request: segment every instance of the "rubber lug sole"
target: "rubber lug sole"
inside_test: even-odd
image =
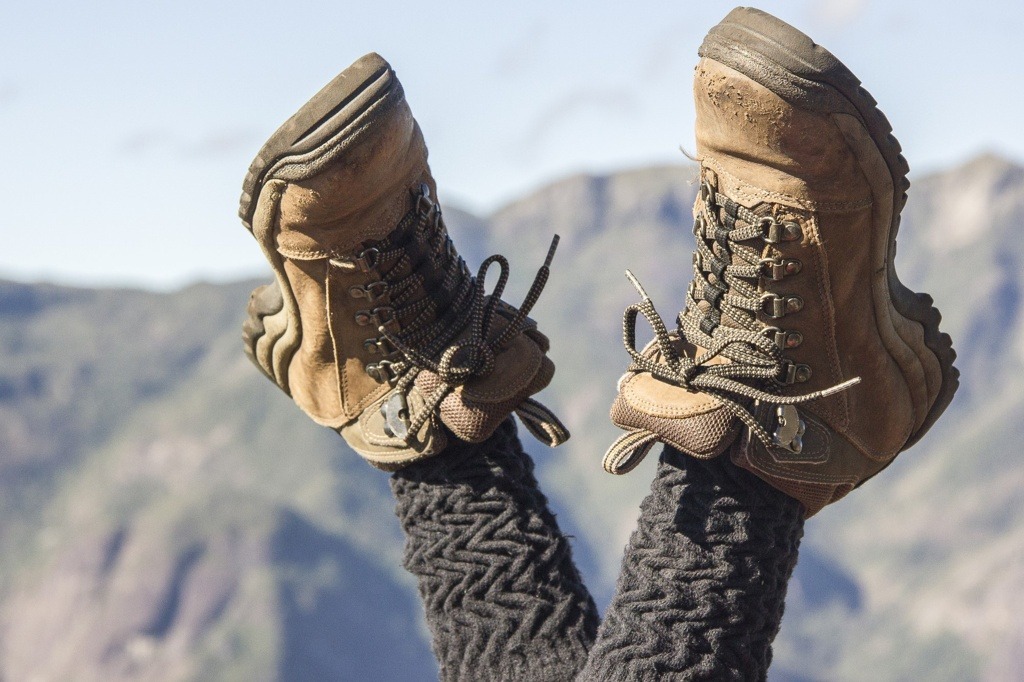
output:
[[[370,53],[359,59],[325,86],[275,132],[262,147],[251,164],[243,183],[243,189],[239,204],[239,216],[248,229],[252,230],[252,221],[258,196],[264,182],[285,167],[290,167],[286,179],[295,180],[315,174],[319,167],[309,161],[320,158],[325,147],[338,146],[338,135],[366,110],[390,94],[401,94],[401,87],[388,63],[376,53]]]
[[[251,293],[247,311],[248,316],[243,325],[243,345],[246,355],[261,372],[276,384],[270,354],[278,336],[273,330],[285,328],[286,324],[281,318],[284,314],[284,300],[281,290],[275,281],[257,288]]]

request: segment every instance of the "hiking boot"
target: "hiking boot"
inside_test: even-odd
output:
[[[271,263],[277,282],[254,291],[244,334],[247,352],[257,366],[318,423],[336,429],[357,452],[381,468],[392,469],[443,450],[449,433],[469,442],[484,441],[512,411],[516,411],[530,431],[553,446],[569,437],[556,417],[529,397],[549,384],[555,368],[547,357],[548,341],[527,316],[545,284],[557,237],[520,310],[499,300],[508,275],[508,261],[497,255],[486,260],[474,278],[448,237],[427,162],[427,150],[394,71],[378,54],[362,57],[322,89],[271,137],[251,164],[238,211]],[[484,274],[496,263],[502,274],[492,295],[484,293]]]
[[[633,360],[612,409],[612,420],[627,431],[606,454],[605,468],[615,474],[630,470],[659,440],[699,458],[713,458],[728,449],[732,460],[803,503],[808,517],[888,466],[897,454],[919,440],[948,405],[959,383],[949,336],[938,331],[940,316],[928,295],[912,293],[899,282],[893,264],[899,216],[906,198],[908,168],[887,120],[853,74],[832,55],[791,26],[761,11],[739,7],[711,30],[701,46],[695,75],[696,135],[702,185],[695,204],[694,278],[675,331],[668,331],[638,284],[643,301],[626,310],[626,343]],[[650,319],[656,338],[643,352],[635,349],[635,325],[638,314]]]

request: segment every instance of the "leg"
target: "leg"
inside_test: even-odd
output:
[[[659,440],[669,446],[627,552],[617,595],[599,635],[587,672],[591,678],[638,679],[675,672],[703,679],[764,679],[804,519],[838,500],[875,475],[922,436],[947,407],[958,385],[951,340],[938,329],[940,317],[927,295],[913,293],[901,284],[894,269],[895,240],[907,187],[907,165],[887,120],[858,80],[836,57],[788,24],[753,8],[736,8],[704,38],[695,75],[696,135],[701,181],[695,204],[693,278],[674,330],[667,327],[641,285],[632,278],[642,301],[626,309],[623,340],[632,360],[612,409],[612,420],[627,431],[606,453],[604,468],[617,475],[631,471]],[[635,325],[641,315],[651,323],[656,339],[641,351],[636,346]]]
[[[406,565],[419,579],[444,679],[568,679],[581,668],[596,629],[596,610],[573,565],[568,547],[546,505],[508,417],[514,411],[531,433],[553,447],[569,437],[556,416],[530,397],[550,383],[555,367],[547,356],[548,340],[527,316],[545,284],[557,237],[518,311],[500,299],[509,269],[503,256],[491,256],[473,276],[447,234],[424,141],[394,70],[378,55],[370,53],[337,76],[270,137],[253,162],[243,184],[240,217],[266,253],[276,281],[254,291],[244,332],[245,350],[258,368],[318,423],[336,429],[354,451],[382,470],[394,471],[398,513],[408,536]],[[502,272],[492,293],[484,292],[486,273],[493,264]]]
[[[574,565],[568,540],[562,535],[532,472],[533,463],[520,446],[513,423],[509,418],[487,442],[476,445],[453,440],[445,454],[409,466],[392,475],[392,488],[397,500],[397,513],[406,535],[405,567],[417,577],[443,680],[572,680],[584,665],[597,628],[597,610]]]
[[[651,493],[641,505],[641,516],[627,548],[616,594],[607,612],[582,680],[704,679],[715,680],[765,679],[771,659],[771,643],[779,629],[787,583],[794,567],[804,522],[801,504],[723,458],[700,462],[668,447],[663,452]]]

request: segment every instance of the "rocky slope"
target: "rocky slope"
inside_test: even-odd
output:
[[[239,349],[239,325],[251,282],[220,286],[198,285],[170,294],[120,290],[89,290],[2,282],[0,300],[0,678],[16,680],[183,679],[423,679],[434,669],[412,584],[397,566],[401,542],[384,476],[359,462],[333,433],[314,426],[247,363]],[[959,352],[964,384],[949,412],[928,437],[880,477],[809,523],[771,676],[776,680],[897,679],[1017,679],[1024,657],[1024,470],[1016,459],[1024,436],[1024,339],[1021,292],[1024,271],[1024,168],[991,155],[914,183],[900,238],[899,272],[908,286],[933,293]],[[621,479],[599,471],[604,448],[617,434],[605,415],[626,357],[621,347],[621,310],[636,297],[621,272],[628,266],[642,279],[665,318],[673,318],[689,273],[692,168],[670,167],[565,179],[482,219],[452,209],[446,214],[457,243],[473,264],[494,250],[510,256],[514,272],[508,295],[513,303],[525,291],[554,231],[563,237],[550,282],[533,315],[553,338],[558,374],[544,397],[575,432],[570,444],[553,452],[532,444],[542,482],[576,541],[576,553],[600,602],[610,595],[621,552],[654,462]]]
[[[0,288],[0,481],[3,487],[0,660],[4,680],[220,679],[419,679],[435,665],[423,636],[415,593],[396,565],[400,543],[384,478],[350,458],[334,434],[308,427],[287,399],[276,394],[239,353],[240,311],[254,282],[220,287],[197,285],[171,295],[126,291],[87,291],[3,283]]]

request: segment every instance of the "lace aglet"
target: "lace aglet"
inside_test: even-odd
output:
[[[542,267],[549,268],[552,262],[558,245],[560,240],[560,236],[558,234],[554,234],[552,239],[546,258]]]
[[[837,385],[819,392],[820,397],[826,397],[848,389],[853,386],[858,384],[862,381],[860,377],[855,377]]]
[[[845,389],[861,383],[861,377],[858,376],[851,379],[841,384],[842,390],[846,390]]]
[[[638,292],[643,300],[650,300],[650,298],[638,280],[628,268],[625,272],[626,276]]]
[[[803,395],[786,397],[782,396],[764,396],[763,399],[765,403],[779,405],[794,404],[798,404],[815,400],[833,395],[848,389],[853,386],[858,384],[862,381],[860,377],[856,377],[829,388]]]

